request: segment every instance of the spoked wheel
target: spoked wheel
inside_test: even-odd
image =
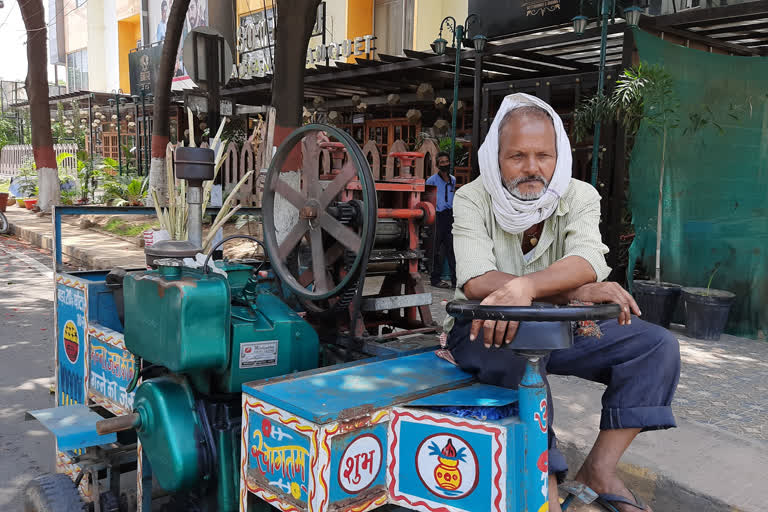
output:
[[[6,216],[1,212],[0,213],[0,234],[4,234],[8,233],[9,229],[9,224]]]
[[[264,236],[266,249],[273,269],[283,283],[296,295],[322,309],[330,299],[343,295],[346,290],[355,288],[365,269],[374,242],[377,213],[375,184],[367,162],[355,141],[345,132],[327,125],[311,124],[295,130],[281,145],[272,161],[266,177],[263,199]],[[320,180],[319,162],[321,149],[317,136],[321,133],[343,144],[347,154],[346,162],[332,180]],[[302,148],[302,164],[299,186],[291,185],[281,172],[286,159],[299,142]],[[338,201],[338,196],[355,178],[360,182],[361,199],[345,202]]]

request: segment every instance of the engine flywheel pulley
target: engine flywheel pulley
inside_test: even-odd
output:
[[[320,301],[340,296],[349,288],[356,288],[359,278],[363,276],[374,241],[377,218],[377,202],[375,184],[368,163],[359,147],[349,134],[331,126],[319,124],[310,124],[295,130],[280,146],[271,163],[266,177],[262,205],[265,247],[275,273],[293,293],[305,300]],[[346,151],[345,162],[333,179],[321,183],[319,163],[321,147],[317,137],[321,135],[344,145]],[[284,179],[283,167],[288,155],[301,143],[303,167],[300,171],[300,184],[297,188]],[[355,178],[360,182],[359,199],[347,202],[339,202],[339,196]],[[290,261],[296,261],[295,251],[303,251],[312,255],[310,268],[291,268]],[[353,261],[349,262],[344,253],[354,255]],[[280,235],[278,239],[278,217],[280,220]]]

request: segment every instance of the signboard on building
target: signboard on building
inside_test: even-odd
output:
[[[130,91],[131,95],[140,95],[142,90],[147,94],[154,94],[154,84],[159,73],[159,69],[162,52],[163,44],[157,44],[152,46],[143,48],[129,53],[129,65]]]
[[[576,0],[469,0],[468,12],[477,14],[481,18],[482,25],[478,30],[488,37],[493,37],[512,34],[570,23],[573,17],[579,15],[580,2]]]
[[[236,41],[239,64],[236,68],[234,74],[240,78],[248,78],[270,74],[273,70],[276,13],[274,9],[266,9],[240,18],[240,23],[237,30]],[[351,56],[360,56],[367,55],[372,58],[375,48],[373,44],[375,37],[371,34],[349,40],[334,41],[309,47],[307,51],[306,65],[325,64],[326,61],[345,60]],[[319,5],[315,24],[311,37],[323,35],[325,20],[325,1]]]
[[[376,36],[366,35],[361,37],[323,44],[307,48],[306,65],[325,64],[327,60],[333,61],[344,60],[351,56],[361,56],[366,55],[372,59],[375,48],[373,42]],[[235,71],[239,78],[250,78],[256,76],[262,76],[272,73],[273,65],[272,59],[275,47],[271,46],[253,51],[246,45],[241,45],[241,29],[238,29],[238,47],[246,50],[240,53],[240,63]]]

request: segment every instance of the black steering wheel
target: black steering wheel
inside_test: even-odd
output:
[[[567,349],[573,345],[573,331],[570,322],[575,321],[616,319],[622,310],[618,304],[604,304],[588,306],[557,306],[538,302],[526,307],[481,305],[479,301],[469,301],[457,300],[447,304],[446,308],[448,315],[466,320],[521,321],[511,343],[504,346],[523,354],[532,355],[542,355],[554,350]]]
[[[456,300],[447,304],[446,309],[447,313],[456,318],[475,320],[515,321],[552,322],[582,321],[589,320],[605,320],[619,317],[622,308],[617,304],[604,304],[580,306],[562,306],[540,303],[535,303],[530,306],[511,306],[481,305],[480,301]]]

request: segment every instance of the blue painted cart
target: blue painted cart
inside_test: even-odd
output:
[[[426,512],[527,511],[544,512],[548,510],[548,422],[546,389],[539,372],[538,360],[551,350],[569,347],[572,342],[570,320],[595,319],[618,316],[618,306],[502,308],[465,303],[450,303],[448,313],[482,319],[524,319],[512,348],[529,359],[519,391],[476,383],[473,377],[431,352],[330,367],[271,380],[248,383],[243,386],[240,512],[251,512],[263,500],[284,512],[369,511],[388,504]]]

